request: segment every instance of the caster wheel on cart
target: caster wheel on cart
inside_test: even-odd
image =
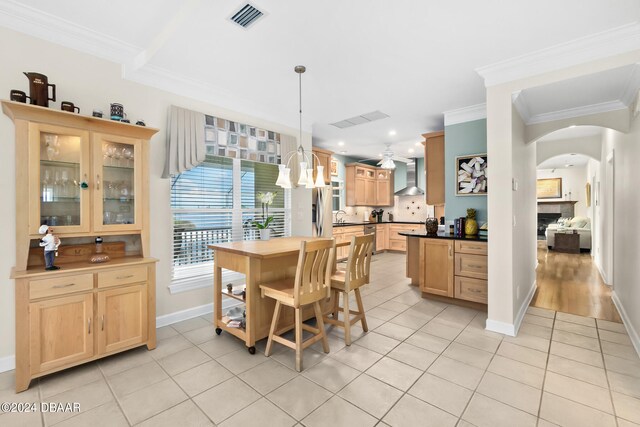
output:
[[[216,328],[215,331],[217,335],[220,335],[222,331],[222,329],[221,328]]]
[[[255,355],[256,350],[255,346],[250,346],[252,347],[248,347],[248,352],[253,355],[254,353]]]

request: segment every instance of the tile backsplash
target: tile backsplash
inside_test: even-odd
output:
[[[394,217],[394,221],[409,221],[424,222],[430,216],[434,216],[434,207],[426,204],[423,196],[394,196],[394,207],[381,207],[384,211],[383,220],[388,221],[388,212],[392,212]],[[356,207],[345,207],[346,215],[340,216],[347,222],[364,221],[368,221],[370,212],[374,209],[381,209],[376,207],[371,207],[360,206]]]

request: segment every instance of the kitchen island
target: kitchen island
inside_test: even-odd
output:
[[[411,279],[411,284],[419,286],[423,294],[429,294],[456,300],[462,300],[479,304],[487,304],[487,238],[483,236],[455,236],[451,234],[440,232],[435,235],[429,235],[423,230],[403,232],[399,233],[407,238],[406,276]]]
[[[214,325],[218,336],[223,330],[243,340],[250,353],[255,354],[255,342],[268,336],[276,300],[261,297],[259,283],[272,282],[295,277],[299,254],[301,241],[325,240],[323,238],[297,237],[285,237],[268,240],[242,241],[208,245],[214,252]],[[246,320],[246,327],[233,327],[223,321],[222,304],[223,297],[233,298],[245,304]],[[222,269],[234,271],[245,275],[246,281],[245,295],[236,295],[223,291],[222,276]],[[290,307],[283,307],[279,318],[278,329],[289,325],[293,328],[294,312]],[[305,319],[314,315],[312,306],[302,312]]]

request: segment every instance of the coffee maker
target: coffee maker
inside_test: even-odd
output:
[[[29,80],[29,85],[31,104],[46,107],[48,107],[48,101],[56,101],[56,86],[53,84],[49,84],[47,76],[39,73],[31,72],[23,72]],[[49,97],[49,87],[52,87],[52,97]]]

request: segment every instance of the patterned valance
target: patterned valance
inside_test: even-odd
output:
[[[207,154],[226,157],[243,159],[279,165],[281,157],[281,135],[275,132],[213,116],[205,115],[205,142]]]

